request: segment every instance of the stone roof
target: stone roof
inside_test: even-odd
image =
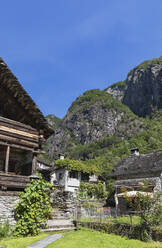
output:
[[[159,152],[155,152],[147,154],[143,154],[138,156],[134,155],[132,155],[127,158],[121,160],[112,170],[108,175],[108,178],[125,178],[142,177],[148,175],[150,176],[159,175],[162,173],[162,151],[157,151]]]
[[[50,127],[42,113],[37,106],[30,96],[28,94],[21,85],[18,80],[10,70],[1,57],[0,60],[0,92],[5,91],[9,97],[7,97],[7,101],[6,102],[5,96],[1,101],[0,105],[3,107],[3,101],[5,106],[6,103],[6,107],[4,110],[4,115],[0,114],[4,117],[12,119],[16,121],[18,121],[31,126],[39,131],[42,130],[44,134],[44,135],[47,139],[53,132],[52,128]],[[12,112],[12,107],[16,109],[14,102],[18,104],[19,106],[19,110],[15,112],[17,113],[7,115],[6,112],[11,110]],[[21,112],[21,117],[22,118],[16,116],[20,116],[19,112]],[[10,106],[10,108],[8,111],[8,106]],[[8,98],[12,98],[12,101],[9,99]],[[1,97],[2,99],[2,95],[1,93]],[[21,107],[21,111],[20,110]]]
[[[51,164],[40,157],[38,157],[37,160],[37,162],[41,163],[42,164],[43,164],[48,167],[52,167],[52,165]]]

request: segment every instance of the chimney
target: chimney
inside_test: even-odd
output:
[[[131,150],[131,155],[134,155],[139,156],[140,155],[139,150],[139,148],[137,147],[135,148],[131,148],[130,152]]]
[[[59,154],[59,159],[64,160],[64,154]]]

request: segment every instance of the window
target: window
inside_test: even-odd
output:
[[[78,172],[76,171],[70,171],[69,174],[69,178],[74,178],[78,179]]]

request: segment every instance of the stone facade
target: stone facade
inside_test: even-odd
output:
[[[77,203],[77,199],[74,196],[72,192],[67,192],[62,189],[64,188],[57,187],[51,194],[51,200],[54,210],[55,215],[62,215],[60,216],[54,216],[57,217],[66,217],[64,218],[73,217],[74,215],[74,214],[76,207]]]
[[[144,183],[147,182],[147,189],[143,189],[143,191],[148,191],[151,193],[162,192],[162,151],[158,151],[152,153],[139,155],[135,153],[130,156],[127,158],[121,160],[112,170],[109,174],[108,176],[109,180],[111,178],[115,179],[114,188],[115,186],[116,192],[115,197],[116,207],[116,209],[118,205],[118,211],[119,209],[122,214],[126,209],[126,205],[124,204],[125,200],[121,198],[122,199],[118,199],[118,196],[122,193],[124,188],[129,192],[134,192],[141,191],[142,186],[144,186]],[[134,150],[136,149],[131,149]]]
[[[7,220],[9,221],[10,225],[15,225],[16,222],[14,218],[14,211],[16,204],[19,200],[19,196],[18,193],[12,192],[0,192],[0,222],[3,223]]]

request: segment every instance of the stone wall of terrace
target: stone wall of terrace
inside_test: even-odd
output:
[[[14,212],[16,205],[16,204],[19,200],[19,194],[16,192],[10,192],[0,191],[0,222],[3,223],[7,220],[9,220],[10,225],[15,225],[16,222],[14,218]]]

